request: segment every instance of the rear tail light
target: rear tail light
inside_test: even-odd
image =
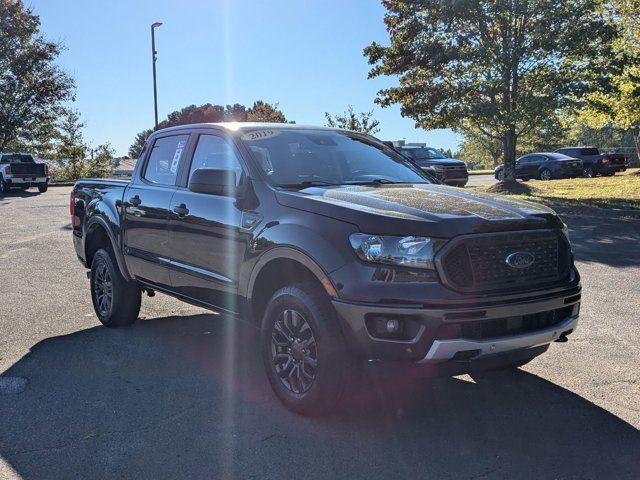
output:
[[[5,174],[9,175],[10,173],[11,175],[11,168],[10,166],[6,166],[4,170]]]
[[[72,228],[75,229],[75,223],[76,219],[75,212],[75,193],[73,190],[70,194],[70,212],[71,218]]]
[[[46,176],[49,176],[50,174],[50,169],[49,165],[46,165],[45,163],[45,172]]]
[[[602,163],[609,163],[610,160],[609,157],[603,157],[602,159]]]

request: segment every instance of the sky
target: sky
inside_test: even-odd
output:
[[[278,105],[288,119],[300,124],[325,125],[324,112],[341,113],[351,104],[357,112],[373,110],[381,129],[375,136],[384,140],[404,139],[408,142],[424,142],[434,147],[455,150],[460,138],[448,130],[427,131],[415,128],[413,120],[401,117],[399,105],[383,109],[373,103],[377,92],[397,82],[394,78],[366,79],[370,68],[362,52],[372,41],[388,45],[388,36],[383,21],[384,9],[377,0],[109,0],[26,0],[26,4],[41,18],[41,32],[47,39],[61,42],[66,46],[58,62],[76,81],[76,99],[72,106],[79,110],[86,124],[85,137],[93,146],[109,141],[119,155],[125,155],[136,134],[154,125],[150,35],[150,25],[156,21],[164,23],[156,32],[159,119],[190,104],[242,104],[248,106],[258,99]]]

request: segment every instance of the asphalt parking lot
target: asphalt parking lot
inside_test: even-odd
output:
[[[473,186],[490,185],[496,183],[497,181],[493,175],[469,175],[467,186]]]
[[[72,249],[68,212],[68,188],[51,188],[46,194],[16,193],[0,200],[0,478],[325,478],[376,479],[403,478],[631,478],[640,478],[640,252],[640,219],[588,214],[566,215],[584,285],[581,324],[568,343],[557,345],[515,374],[502,376],[496,382],[475,382],[468,376],[430,381],[398,378],[394,382],[373,380],[347,410],[325,418],[303,418],[287,411],[277,402],[264,376],[258,354],[256,330],[240,322],[187,305],[163,295],[143,299],[142,320],[129,329],[111,330],[101,327],[93,313],[86,276]]]

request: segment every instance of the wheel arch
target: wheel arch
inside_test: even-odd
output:
[[[262,317],[261,313],[266,305],[266,303],[276,291],[284,286],[296,283],[308,283],[321,290],[331,297],[336,297],[336,290],[324,269],[312,258],[307,254],[292,247],[277,247],[265,253],[256,264],[253,269],[246,287],[245,297],[247,301],[248,308],[255,322],[259,322]]]
[[[114,255],[116,262],[121,273],[126,280],[130,281],[132,278],[127,269],[124,259],[114,235],[110,229],[106,220],[99,216],[93,216],[87,224],[84,237],[84,253],[86,266],[90,267],[94,254],[102,247],[110,247]]]

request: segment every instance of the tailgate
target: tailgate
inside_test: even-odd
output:
[[[41,177],[45,177],[45,166],[44,164],[25,162],[24,163],[20,162],[20,163],[10,163],[11,173],[14,177],[24,178]]]

